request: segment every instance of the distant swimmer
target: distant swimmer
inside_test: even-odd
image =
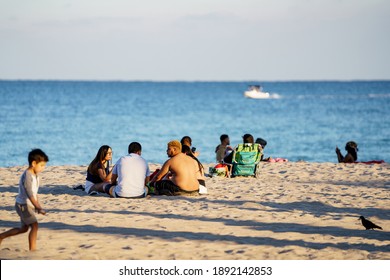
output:
[[[359,220],[361,220],[362,224],[366,229],[367,230],[376,228],[379,229],[384,230],[381,227],[366,219],[362,216],[361,217],[360,215]]]

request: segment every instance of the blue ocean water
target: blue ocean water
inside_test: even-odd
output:
[[[27,164],[27,154],[33,148],[42,148],[49,156],[51,165],[88,165],[101,145],[108,144],[114,149],[113,162],[127,152],[128,144],[133,141],[139,141],[143,147],[143,157],[150,163],[163,163],[166,159],[166,143],[173,139],[179,139],[185,135],[191,136],[194,145],[200,153],[199,159],[205,163],[215,162],[215,149],[221,134],[229,134],[232,146],[240,143],[242,134],[251,133],[255,138],[261,137],[267,140],[265,156],[286,158],[292,161],[304,160],[311,162],[336,162],[335,148],[337,144],[343,152],[346,141],[353,140],[359,144],[359,160],[364,161],[381,159],[390,162],[390,81],[312,82],[260,82],[265,91],[279,94],[279,99],[258,100],[244,98],[243,93],[250,84],[259,84],[259,82],[135,82],[41,81],[0,81],[0,141],[1,145],[0,166],[4,167]]]

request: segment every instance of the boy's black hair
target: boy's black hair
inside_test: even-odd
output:
[[[48,162],[49,160],[48,156],[40,149],[33,149],[28,155],[28,161],[30,166],[31,166],[33,161],[35,161],[37,163],[44,161],[44,162]]]
[[[129,144],[128,151],[129,155],[131,153],[136,153],[141,151],[142,149],[141,144],[137,142],[133,142]]]
[[[220,141],[222,142],[223,141],[227,138],[228,138],[230,137],[226,134],[222,134],[220,137]]]

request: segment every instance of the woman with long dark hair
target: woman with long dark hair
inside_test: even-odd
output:
[[[350,141],[346,143],[345,149],[347,152],[346,156],[344,157],[341,153],[338,147],[336,147],[336,152],[339,164],[340,163],[353,163],[357,161],[357,153],[358,149],[357,146],[358,146],[356,142],[352,141]]]
[[[112,159],[112,151],[111,147],[107,145],[102,145],[99,149],[95,157],[89,165],[87,171],[87,175],[85,187],[85,192],[90,195],[96,194],[98,192],[102,192],[103,186],[110,183],[112,174],[112,169],[110,172],[110,162]]]
[[[182,153],[183,153],[192,158],[197,162],[198,166],[198,171],[196,174],[199,184],[204,186],[206,187],[205,179],[204,174],[204,168],[203,166],[197,158],[192,152],[190,147],[186,145],[182,145]]]

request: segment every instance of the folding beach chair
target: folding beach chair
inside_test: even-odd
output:
[[[238,144],[233,152],[231,176],[254,176],[257,178],[260,174],[259,169],[259,165],[263,153],[260,144],[250,144],[247,143],[243,144]]]

